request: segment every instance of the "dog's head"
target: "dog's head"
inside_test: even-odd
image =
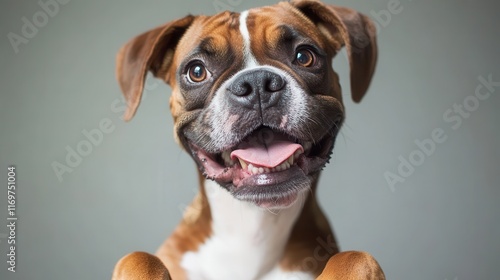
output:
[[[128,103],[125,119],[130,120],[135,113],[140,101],[147,70],[173,87],[169,105],[173,115],[177,140],[192,156],[205,176],[217,182],[238,199],[269,207],[285,207],[295,201],[299,193],[308,189],[312,180],[329,160],[336,136],[344,119],[344,109],[338,77],[332,68],[332,59],[344,45],[349,56],[352,99],[359,103],[368,88],[375,66],[377,54],[374,25],[367,17],[350,9],[328,5],[312,0],[299,0],[237,13],[225,12],[212,16],[188,16],[142,34],[125,45],[118,54],[117,73],[119,82]]]

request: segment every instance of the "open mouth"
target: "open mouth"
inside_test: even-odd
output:
[[[296,201],[301,192],[308,190],[311,182],[311,175],[321,170],[328,161],[333,147],[334,135],[325,135],[322,140],[315,143],[308,141],[303,141],[288,134],[265,127],[261,127],[253,132],[238,143],[217,153],[210,153],[188,141],[191,151],[201,170],[208,179],[212,179],[228,189],[235,198],[246,201],[252,202],[262,207],[287,207]]]

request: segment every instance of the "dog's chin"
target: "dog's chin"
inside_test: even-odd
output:
[[[215,153],[210,153],[187,140],[189,148],[203,175],[208,179],[214,180],[221,186],[227,189],[236,199],[253,203],[263,208],[276,209],[286,208],[294,204],[298,198],[309,190],[314,175],[318,172],[328,163],[333,146],[334,136],[329,134],[316,143],[302,141],[284,133],[265,128],[256,130],[241,141],[228,148]],[[279,140],[274,140],[269,145],[263,144],[255,144],[256,134],[261,138],[263,134],[270,133]],[[257,150],[252,145],[267,149],[265,160],[260,161],[260,156],[255,156],[256,152],[251,150]]]
[[[280,172],[259,174],[251,176],[242,180],[238,186],[231,184],[225,186],[236,199],[253,203],[261,207],[271,209],[278,209],[290,207],[299,199],[299,197],[308,191],[312,181],[311,176],[305,174],[297,164],[288,169]]]

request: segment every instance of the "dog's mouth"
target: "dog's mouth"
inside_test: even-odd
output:
[[[311,182],[311,175],[321,170],[328,161],[333,147],[334,135],[325,135],[322,140],[315,143],[308,141],[303,141],[288,134],[265,127],[261,127],[244,138],[240,143],[216,153],[210,153],[197,146],[188,140],[191,151],[206,178],[213,180],[229,190],[234,197],[240,200],[252,202],[262,207],[275,208],[280,208],[289,206],[295,202],[301,193],[308,190]]]

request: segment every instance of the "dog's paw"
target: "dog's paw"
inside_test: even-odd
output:
[[[144,252],[133,252],[120,259],[116,265],[113,273],[112,280],[171,280],[168,270],[158,257]]]
[[[381,268],[375,258],[368,253],[356,251],[348,251],[339,253],[331,257],[320,276],[315,280],[385,280],[385,276]]]

